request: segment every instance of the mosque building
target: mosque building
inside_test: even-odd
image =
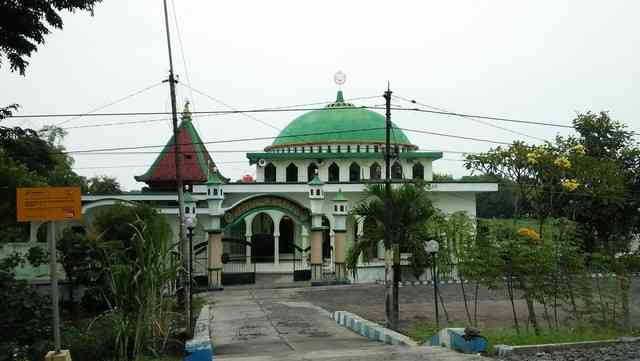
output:
[[[384,154],[385,138],[385,116],[345,101],[342,91],[338,91],[336,99],[321,109],[309,111],[292,120],[263,152],[246,154],[249,164],[256,167],[255,180],[232,182],[223,176],[224,170],[216,165],[192,122],[187,105],[183,111],[178,131],[178,141],[181,145],[181,170],[185,186],[185,215],[198,217],[194,241],[194,271],[206,277],[211,288],[236,282],[253,282],[257,274],[281,275],[296,280],[320,281],[329,277],[336,280],[353,281],[351,272],[345,271],[345,254],[363,231],[364,221],[349,214],[349,209],[366,198],[364,191],[367,185],[385,180]],[[394,126],[390,135],[393,154],[390,176],[394,184],[417,179],[424,181],[434,206],[446,213],[465,211],[472,217],[476,216],[476,193],[498,190],[495,183],[433,182],[433,163],[442,157],[442,153],[419,151],[402,130]],[[121,202],[151,204],[165,215],[175,234],[179,233],[175,170],[175,140],[173,136],[147,171],[134,179],[148,184],[143,192],[118,195],[83,195],[83,219],[88,224],[100,209]],[[372,281],[378,278],[383,265],[384,250],[381,245],[358,270],[359,281]]]

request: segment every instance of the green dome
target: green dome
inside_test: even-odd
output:
[[[284,147],[292,145],[311,144],[385,144],[385,117],[379,113],[344,102],[343,95],[339,90],[336,101],[328,105],[324,109],[311,111],[304,114],[295,119],[284,129],[267,149]],[[398,129],[395,124],[392,124],[391,143],[395,144],[413,146],[402,130]]]

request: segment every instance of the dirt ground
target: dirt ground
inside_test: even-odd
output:
[[[385,290],[383,285],[367,284],[369,285],[357,285],[303,288],[295,290],[289,297],[306,301],[319,306],[329,311],[346,310],[357,314],[367,319],[384,324],[384,300]],[[406,330],[413,322],[420,321],[435,323],[433,300],[434,296],[432,286],[424,285],[420,286],[407,286],[400,288],[400,328]],[[478,294],[478,304],[477,319],[479,328],[507,327],[513,325],[513,311],[508,297],[505,290],[491,290],[481,287]],[[444,301],[446,312],[440,307],[440,325],[448,325],[463,326],[468,324],[460,284],[447,284],[440,287]],[[633,308],[632,313],[634,323],[640,324],[640,280],[636,279],[633,286],[632,299]],[[515,302],[519,322],[521,326],[525,327],[527,314],[525,301],[520,299]],[[472,285],[466,284],[465,289],[468,296],[468,305],[473,320],[474,311],[473,295],[474,289]],[[538,304],[536,308],[539,321],[542,325],[546,324],[543,316],[544,308]],[[553,320],[553,310],[549,309],[550,316]],[[560,313],[558,318],[562,321],[564,315]]]

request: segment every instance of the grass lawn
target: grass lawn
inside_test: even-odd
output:
[[[558,330],[550,330],[544,329],[540,335],[536,335],[531,331],[521,330],[519,334],[512,328],[497,328],[481,330],[481,334],[489,341],[489,351],[491,354],[495,345],[504,344],[515,346],[518,345],[528,345],[571,342],[592,341],[614,339],[620,336],[629,336],[640,335],[640,330],[636,330],[631,333],[611,328],[590,326],[592,327],[563,328]],[[422,322],[416,322],[409,326],[404,333],[416,341],[421,343],[428,339],[435,334],[436,328],[434,324]],[[449,325],[448,327],[465,327],[463,326]]]

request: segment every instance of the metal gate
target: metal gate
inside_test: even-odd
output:
[[[309,281],[311,278],[311,269],[308,257],[308,252],[310,247],[303,249],[295,245],[294,246],[293,269],[293,278],[294,282],[303,281]]]

